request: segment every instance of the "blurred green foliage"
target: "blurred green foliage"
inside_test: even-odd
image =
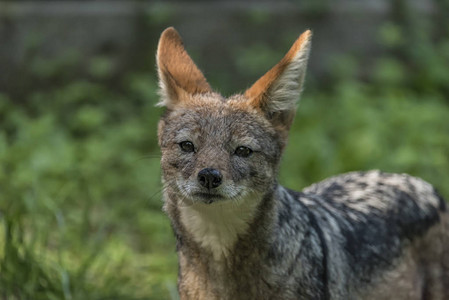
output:
[[[30,93],[21,101],[0,95],[0,299],[176,299],[177,266],[174,240],[168,220],[161,210],[162,205],[156,127],[161,110],[154,107],[157,87],[155,72],[125,74],[114,88],[105,83],[115,63],[106,57],[96,57],[89,66],[89,80],[79,80]],[[280,182],[291,188],[298,189],[334,174],[354,170],[380,169],[392,172],[404,172],[421,177],[432,183],[448,198],[449,158],[449,38],[441,34],[428,37],[423,33],[435,30],[424,24],[407,23],[413,16],[402,13],[383,25],[379,31],[379,40],[386,48],[385,54],[374,62],[369,72],[361,68],[357,57],[335,57],[331,79],[324,88],[312,77],[301,101],[281,168]],[[260,73],[280,58],[269,46],[260,45],[236,54],[235,60],[238,71],[249,76]],[[54,78],[69,71],[76,55],[70,54],[64,60],[44,61],[37,59],[29,66],[35,76]],[[254,22],[263,22],[268,17],[255,12]],[[440,22],[449,32],[449,20],[440,17]]]
[[[127,77],[123,94],[112,92],[104,85],[80,81],[42,93],[33,93],[25,106],[18,105],[3,95],[0,99],[0,116],[2,131],[0,135],[1,236],[0,241],[0,291],[10,299],[140,299],[152,294],[152,299],[167,299],[174,286],[176,265],[172,234],[167,220],[161,212],[159,168],[159,155],[155,133],[160,110],[155,108],[155,77],[146,73]]]

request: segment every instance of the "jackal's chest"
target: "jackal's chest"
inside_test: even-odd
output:
[[[189,206],[179,207],[179,216],[181,224],[196,243],[206,252],[211,254],[214,260],[219,261],[226,258],[232,251],[239,237],[247,233],[255,215],[257,207],[260,201],[256,198],[247,200],[237,204],[231,201],[220,203],[208,204],[200,203]]]

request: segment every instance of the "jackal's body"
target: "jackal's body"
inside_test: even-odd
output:
[[[185,228],[175,226],[176,235],[186,237],[177,241],[180,258],[180,292],[183,299],[382,299],[447,299],[449,292],[443,281],[449,282],[449,249],[447,235],[442,224],[448,224],[444,201],[428,183],[410,176],[372,171],[364,173],[351,173],[332,178],[314,185],[299,193],[279,186],[272,197],[267,197],[263,203],[260,212],[248,232],[239,239],[234,248],[227,257],[217,261],[209,252],[201,249],[189,235]]]
[[[309,31],[301,35],[284,58],[243,94],[227,98],[213,92],[203,75],[188,56],[176,31],[171,28],[162,33],[157,56],[161,90],[161,104],[168,109],[159,122],[158,134],[162,155],[161,163],[165,203],[164,208],[171,220],[176,237],[179,260],[179,291],[181,299],[209,300],[220,299],[238,300],[291,299],[438,300],[449,299],[449,234],[447,230],[449,220],[444,201],[429,183],[407,175],[389,174],[376,171],[343,174],[313,185],[300,192],[289,191],[277,183],[278,168],[304,79],[311,35]]]

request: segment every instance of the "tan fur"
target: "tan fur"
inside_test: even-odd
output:
[[[180,254],[179,257],[179,262],[181,267],[182,273],[180,274],[183,279],[182,282],[179,282],[179,290],[181,299],[188,299],[209,300],[218,299],[213,294],[207,287],[207,282],[203,279],[207,277],[207,272],[197,267],[193,267],[188,263],[184,255]],[[199,256],[190,263],[196,264],[197,266],[201,266],[204,264],[199,263],[200,259]]]

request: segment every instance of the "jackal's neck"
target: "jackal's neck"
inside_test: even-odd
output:
[[[209,250],[215,260],[228,256],[232,250],[239,237],[247,233],[251,224],[254,220],[259,205],[262,197],[255,197],[247,199],[241,203],[225,202],[213,205],[200,203],[196,205],[179,207],[180,216],[180,220],[182,224],[197,244],[205,250]]]
[[[272,245],[276,243],[277,210],[280,202],[278,198],[283,196],[285,192],[283,188],[276,185],[273,191],[259,197],[250,198],[244,203],[236,204],[228,203],[220,205],[204,205],[199,207],[191,207],[184,205],[176,199],[176,194],[165,193],[165,209],[171,219],[177,239],[177,249],[179,260],[179,276],[178,287],[181,299],[246,299],[255,298],[246,295],[255,295],[259,293],[253,289],[266,281],[271,281],[271,272],[261,272],[259,277],[254,275],[253,271],[262,269]]]
[[[178,244],[182,241],[182,247],[190,247],[195,248],[205,254],[209,254],[213,260],[218,261],[226,258],[232,254],[239,240],[256,238],[260,240],[256,231],[260,231],[255,224],[260,222],[269,223],[273,214],[275,193],[271,192],[264,195],[251,195],[237,202],[231,201],[224,201],[220,203],[207,204],[201,203],[191,205],[187,205],[178,199],[176,194],[167,193],[165,196],[170,198],[166,200],[166,205],[165,209],[171,218],[175,232],[178,238]],[[262,227],[267,230],[267,223]]]

